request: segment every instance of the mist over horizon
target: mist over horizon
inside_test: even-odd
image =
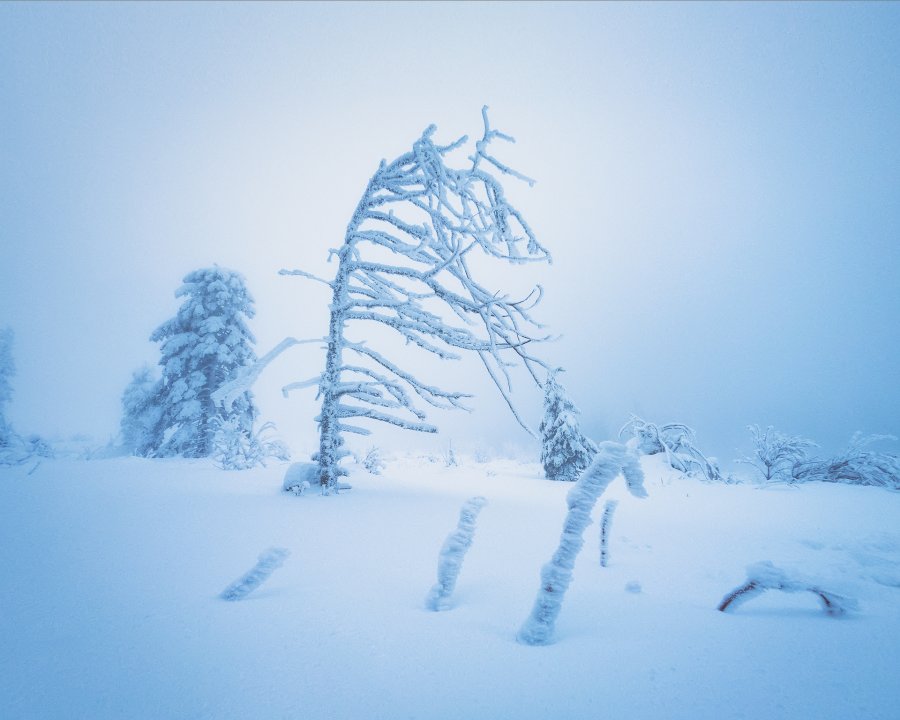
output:
[[[583,430],[597,440],[612,438],[633,412],[652,422],[683,422],[696,429],[698,446],[726,467],[749,447],[748,423],[813,438],[825,452],[843,447],[854,432],[899,434],[900,201],[900,6],[893,4],[308,4],[240,5],[0,3],[0,154],[5,159],[0,177],[0,325],[14,328],[17,371],[9,416],[18,432],[64,437],[84,432],[102,441],[118,432],[121,393],[135,369],[160,359],[149,334],[178,310],[175,292],[187,272],[216,263],[243,273],[255,301],[258,356],[286,337],[317,338],[327,333],[329,290],[311,281],[277,274],[295,267],[330,279],[329,249],[340,246],[353,209],[378,163],[407,151],[431,122],[441,142],[481,134],[481,106],[489,105],[492,124],[518,140],[495,150],[500,159],[538,181],[533,188],[508,177],[503,186],[553,256],[553,265],[492,267],[488,285],[515,295],[540,282],[546,295],[534,313],[558,339],[538,352],[547,363],[567,369],[561,380],[582,412]],[[371,424],[373,435],[350,446],[536,448],[472,359],[431,367],[411,351],[396,359],[435,384],[475,394],[473,413],[428,412],[441,431],[433,439]],[[320,373],[324,356],[315,344],[293,348],[272,364],[254,389],[263,420],[273,420],[300,460],[316,443],[314,389],[282,397],[282,386]],[[535,428],[541,419],[541,395],[519,371],[512,396]]]

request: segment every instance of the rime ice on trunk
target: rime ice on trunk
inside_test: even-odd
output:
[[[599,497],[610,483],[620,472],[624,475],[629,491],[637,497],[646,497],[643,485],[643,474],[637,457],[623,444],[612,442],[604,442],[599,445],[597,455],[567,495],[568,510],[558,548],[550,560],[541,570],[541,585],[532,611],[516,637],[520,643],[530,645],[545,645],[551,643],[555,621],[560,611],[562,599],[571,581],[576,557],[583,545],[583,533],[591,521],[590,514]]]
[[[484,497],[477,496],[469,499],[463,505],[456,530],[448,536],[440,552],[438,567],[438,581],[432,588],[426,600],[426,608],[436,611],[449,609],[449,599],[453,592],[466,553],[472,542],[478,514],[487,501]]]
[[[610,500],[605,503],[601,519],[600,536],[600,563],[602,567],[608,567],[608,549],[609,535],[611,528],[612,518],[618,503],[616,500]]]
[[[353,418],[375,420],[422,432],[437,432],[413,401],[415,396],[428,405],[444,409],[463,408],[466,395],[427,384],[364,342],[348,339],[347,330],[375,322],[395,332],[408,344],[442,359],[459,359],[458,351],[476,352],[518,421],[524,425],[510,402],[511,381],[509,369],[517,359],[539,384],[537,367],[547,367],[530,353],[530,344],[546,339],[529,313],[542,297],[540,285],[519,301],[476,282],[469,261],[477,253],[515,264],[551,260],[518,210],[508,202],[496,174],[529,180],[488,154],[491,141],[513,139],[490,128],[485,107],[483,112],[484,136],[476,142],[468,167],[450,168],[445,157],[468,142],[465,137],[446,146],[434,144],[434,125],[428,128],[408,152],[389,163],[383,161],[369,181],[349,223],[342,248],[331,252],[339,259],[335,278],[328,282],[297,269],[280,271],[325,282],[332,290],[324,372],[316,379],[287,387],[291,389],[317,384],[322,407],[318,416],[320,443],[314,459],[320,464],[320,482],[326,495],[335,490],[344,471],[338,463],[347,453],[341,436],[346,432],[368,435],[370,430],[348,421]]]

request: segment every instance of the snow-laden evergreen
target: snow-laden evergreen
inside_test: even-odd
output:
[[[557,374],[563,370],[559,368],[549,373],[544,385],[544,414],[539,429],[542,443],[541,460],[547,478],[552,480],[575,481],[581,473],[590,463],[597,451],[596,445],[580,431],[578,417],[580,412],[568,396],[564,388],[557,380]]]
[[[145,366],[133,372],[132,378],[123,393],[121,401],[122,407],[122,417],[120,423],[120,438],[122,446],[134,455],[147,456],[152,455],[160,445],[159,433],[162,410],[159,399],[161,384],[149,366]]]
[[[642,498],[647,495],[643,485],[644,475],[637,455],[631,447],[615,442],[603,442],[598,447],[598,451],[592,462],[568,493],[567,498],[568,509],[558,547],[551,559],[541,570],[541,585],[533,609],[518,633],[517,639],[520,643],[530,645],[545,645],[551,643],[556,619],[559,614],[564,595],[572,579],[576,557],[583,545],[583,533],[591,521],[590,515],[598,499],[607,487],[621,472],[632,495]]]
[[[11,380],[15,373],[15,367],[12,350],[13,340],[13,332],[10,327],[0,328],[0,448],[9,445],[12,439],[12,429],[6,414],[7,407],[12,397],[12,385]]]
[[[472,543],[476,526],[477,517],[487,500],[483,497],[477,496],[469,499],[462,506],[457,527],[446,539],[440,552],[437,571],[438,581],[431,589],[426,600],[426,608],[436,611],[449,609],[449,599],[454,590],[465,555]]]
[[[533,183],[489,154],[492,141],[513,139],[490,127],[485,107],[483,111],[484,132],[469,155],[469,164],[458,168],[447,164],[448,155],[466,144],[466,136],[445,146],[434,142],[435,126],[428,127],[409,151],[390,162],[383,161],[368,183],[348,225],[343,246],[330,252],[339,260],[334,280],[323,280],[301,270],[281,271],[322,281],[332,289],[325,369],[319,377],[293,386],[318,385],[322,405],[318,420],[320,437],[317,459],[324,493],[332,492],[345,470],[338,464],[346,454],[342,433],[370,434],[353,419],[376,420],[419,432],[437,432],[413,398],[439,408],[464,408],[465,393],[445,390],[422,380],[408,370],[406,361],[389,358],[367,343],[373,323],[394,330],[406,343],[442,359],[460,358],[458,351],[476,352],[516,417],[524,425],[510,402],[512,360],[519,361],[538,383],[537,366],[545,366],[532,353],[533,344],[545,338],[530,313],[543,294],[539,285],[525,298],[510,298],[499,288],[481,285],[471,261],[477,254],[516,264],[551,259],[519,211],[508,200],[497,176],[506,175]],[[346,332],[358,325],[355,340]]]
[[[823,589],[814,581],[786,571],[775,566],[769,561],[762,561],[747,567],[747,581],[727,594],[718,605],[718,610],[724,612],[735,609],[740,605],[768,590],[777,590],[788,593],[809,592],[817,595],[826,614],[836,617],[843,615],[852,610],[856,610],[858,606],[855,600]]]
[[[161,415],[156,433],[159,443],[154,454],[161,456],[207,457],[213,452],[215,432],[222,421],[235,418],[241,432],[250,433],[257,412],[251,391],[247,390],[236,396],[227,408],[217,405],[212,396],[214,392],[237,375],[238,371],[254,363],[256,358],[253,346],[256,342],[245,321],[255,315],[253,299],[246,288],[244,278],[239,273],[216,266],[188,273],[175,295],[185,299],[176,316],[159,327],[151,336],[151,340],[160,343],[162,375],[159,393]]]

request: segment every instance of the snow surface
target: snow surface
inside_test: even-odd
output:
[[[418,457],[388,458],[381,477],[354,469],[352,490],[335,497],[281,493],[284,464],[242,472],[222,472],[207,461],[126,459],[44,461],[28,476],[29,467],[0,469],[0,568],[0,716],[6,720],[54,718],[211,718],[541,718],[756,718],[896,720],[900,714],[900,688],[896,676],[900,642],[900,495],[883,489],[814,483],[795,488],[705,484],[666,468],[659,457],[642,459],[649,497],[638,502],[617,479],[602,498],[619,500],[606,569],[599,566],[597,524],[590,526],[549,647],[525,647],[514,638],[531,607],[541,566],[558,543],[571,484],[543,481],[541,465],[499,460],[448,467]],[[818,579],[824,587],[859,600],[859,612],[839,620],[824,615],[810,594],[767,593],[730,615],[715,611],[722,596],[745,580],[745,567],[764,560]],[[449,612],[429,613],[422,600],[434,579],[434,560],[466,497],[487,497]],[[254,563],[262,548],[289,548],[292,558],[242,602],[223,602],[217,593]]]

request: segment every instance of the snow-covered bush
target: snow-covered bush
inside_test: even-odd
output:
[[[282,440],[271,437],[269,433],[275,429],[274,423],[266,422],[256,430],[246,428],[240,418],[232,417],[225,419],[217,417],[213,419],[215,430],[211,456],[222,469],[231,470],[243,470],[265,465],[267,459],[275,459],[282,461],[290,461],[290,451]]]
[[[509,203],[498,177],[505,175],[532,182],[489,154],[492,141],[513,139],[489,127],[486,107],[483,112],[484,133],[461,168],[448,165],[448,155],[466,144],[466,137],[444,146],[434,142],[435,126],[429,126],[409,151],[390,162],[383,161],[369,181],[347,227],[343,246],[330,252],[339,260],[334,280],[315,278],[303,270],[285,270],[281,272],[323,281],[332,291],[325,369],[319,377],[292,387],[319,386],[319,449],[315,456],[321,468],[320,482],[328,494],[346,471],[338,463],[349,454],[344,447],[343,433],[370,434],[370,430],[355,423],[352,419],[375,420],[416,431],[437,432],[413,398],[438,408],[464,408],[465,393],[445,390],[422,381],[405,368],[410,366],[388,358],[363,339],[373,338],[372,325],[394,331],[402,341],[441,359],[458,359],[460,351],[476,353],[520,423],[509,396],[512,359],[525,366],[537,383],[537,367],[545,365],[531,354],[534,345],[545,338],[530,313],[543,294],[539,286],[523,299],[510,298],[497,288],[484,286],[475,279],[485,270],[484,258],[518,264],[551,259],[518,210]],[[347,333],[356,327],[360,340],[352,340]]]
[[[120,433],[122,446],[129,452],[141,456],[151,456],[160,445],[161,440],[159,436],[162,411],[160,400],[161,383],[149,366],[145,366],[134,372],[131,380],[124,390],[121,401],[122,407],[122,417],[120,423]]]
[[[591,464],[582,474],[567,496],[568,511],[558,547],[551,559],[541,570],[541,585],[532,611],[517,635],[517,641],[529,645],[544,645],[551,642],[556,619],[559,613],[564,595],[571,581],[576,558],[583,545],[583,533],[591,521],[590,515],[599,497],[610,483],[622,472],[631,495],[642,498],[647,496],[643,485],[644,477],[637,455],[623,444],[612,442],[599,443],[598,451]]]
[[[834,458],[823,460],[814,458],[797,462],[792,469],[792,479],[801,482],[815,481],[834,482],[884,487],[900,491],[900,456],[868,449],[872,443],[883,440],[897,440],[893,435],[876,435],[864,436],[857,431],[845,450]]]
[[[375,475],[380,475],[385,466],[380,449],[376,446],[372,446],[361,459],[360,462],[369,473]]]
[[[810,592],[818,597],[826,614],[833,616],[840,616],[857,607],[856,601],[819,588],[818,583],[791,575],[775,566],[768,560],[751,565],[747,569],[747,581],[727,594],[716,608],[723,612],[736,609],[739,605],[769,590],[778,590],[789,593]]]
[[[705,456],[696,446],[696,435],[694,430],[686,425],[678,423],[670,423],[662,425],[647,422],[633,414],[630,420],[619,430],[619,438],[629,435],[635,439],[638,452],[648,455],[665,453],[668,464],[675,469],[690,475],[699,474],[708,480],[719,481],[723,478],[716,459]]]
[[[257,412],[251,392],[245,391],[234,398],[227,408],[215,404],[212,394],[257,358],[253,349],[255,339],[244,321],[255,316],[253,301],[240,274],[217,266],[189,272],[175,296],[186,298],[176,316],[153,332],[150,340],[160,343],[162,375],[159,388],[160,419],[154,436],[159,445],[153,449],[153,454],[161,456],[208,457],[213,451],[215,433],[221,421],[234,420],[241,431],[250,435]]]
[[[6,409],[12,397],[12,387],[11,380],[16,371],[12,352],[13,338],[13,332],[10,327],[0,328],[0,448],[7,446],[12,442],[13,431],[6,415]]]
[[[559,367],[549,373],[544,385],[544,414],[539,429],[542,444],[541,461],[548,480],[575,481],[581,473],[590,463],[597,451],[596,445],[580,431],[578,419],[579,411],[569,398],[564,388],[557,380],[557,374],[563,370]]]
[[[219,594],[223,600],[234,601],[243,599],[262,584],[277,569],[282,566],[285,560],[291,553],[285,548],[271,548],[259,555],[256,565],[239,579],[232,583]]]
[[[806,460],[809,449],[817,445],[812,441],[799,436],[790,436],[777,431],[770,425],[763,432],[758,425],[749,425],[748,429],[753,437],[754,449],[753,455],[736,460],[736,462],[750,465],[757,470],[765,482],[792,481],[792,469]]]
[[[437,572],[438,581],[431,589],[426,599],[426,608],[436,611],[448,609],[450,597],[454,590],[465,555],[472,543],[478,514],[487,501],[484,497],[477,496],[466,501],[461,509],[457,528],[446,539],[440,552]]]

